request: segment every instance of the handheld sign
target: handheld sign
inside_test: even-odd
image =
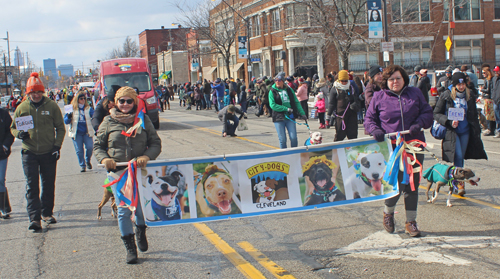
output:
[[[26,132],[30,129],[33,129],[34,127],[33,118],[30,114],[29,116],[26,116],[15,118],[16,126],[17,130],[21,130]]]
[[[464,120],[464,116],[465,112],[463,108],[449,108],[448,111],[448,120],[452,120],[453,121],[457,120],[458,121],[462,121]]]
[[[73,112],[73,105],[65,105],[64,107],[65,113],[69,113]]]

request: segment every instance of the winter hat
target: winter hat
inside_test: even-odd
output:
[[[445,72],[450,72],[450,74],[453,70],[453,68],[450,64],[445,70]]]
[[[276,75],[274,79],[277,81],[279,80],[280,81],[284,81],[285,80],[283,76],[278,74],[277,77]]]
[[[293,80],[293,77],[289,76],[285,79],[289,82],[293,82],[294,78]]]
[[[320,94],[319,92],[317,96],[318,98],[319,99],[323,99],[324,97],[323,93],[321,91]]]
[[[421,72],[419,71],[423,68],[422,67],[418,65],[419,66],[415,66],[414,68],[414,72]]]
[[[492,70],[495,72],[500,71],[500,67],[498,66],[494,66],[496,67]]]
[[[466,81],[466,76],[465,74],[461,72],[456,72],[458,73],[453,74],[452,79],[452,85],[454,88],[457,84],[461,83],[465,83]]]
[[[305,83],[305,80],[303,78],[299,78],[298,81],[300,83]]]
[[[221,79],[219,78],[218,77],[215,81],[215,83],[218,83],[216,84],[221,83]]]
[[[457,68],[455,68],[452,73],[453,74],[458,73],[456,72],[460,72],[461,71]]]
[[[466,65],[462,65],[460,69],[460,71],[467,71],[468,70],[468,66]]]
[[[118,85],[112,85],[111,88],[110,92],[108,92],[107,96],[108,100],[115,102],[114,101],[116,92],[122,87]]]
[[[235,106],[233,105],[228,105],[228,107],[227,111],[233,113],[235,112]]]
[[[379,65],[374,65],[376,66],[371,66],[369,70],[369,75],[372,79],[376,74],[383,72],[383,68]]]
[[[347,71],[345,70],[341,70],[338,74],[338,80],[340,81],[344,81],[349,80],[349,75]]]
[[[28,94],[34,92],[44,92],[45,90],[44,86],[39,76],[38,72],[32,72],[30,76],[26,83],[26,94]]]
[[[115,99],[115,103],[118,103],[118,100],[123,97],[129,97],[133,99],[135,104],[137,105],[137,95],[136,90],[133,89],[133,88],[126,86],[124,87],[122,87],[116,91],[114,101]]]
[[[420,71],[420,75],[428,74],[427,73],[428,70],[426,69],[421,69]]]

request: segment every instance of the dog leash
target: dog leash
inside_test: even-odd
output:
[[[305,119],[305,123],[299,123],[288,117],[290,116],[286,115],[285,114],[285,118],[293,122],[298,125],[306,125],[306,127],[307,127],[310,134],[311,134],[310,125],[309,127],[307,119]]]

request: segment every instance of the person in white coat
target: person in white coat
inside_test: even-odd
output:
[[[71,103],[73,111],[65,114],[64,119],[65,124],[69,125],[68,131],[68,135],[73,141],[75,149],[81,169],[81,172],[85,172],[88,169],[92,169],[91,160],[93,149],[93,127],[92,129],[91,119],[94,113],[93,109],[88,103],[86,99],[86,95],[84,91],[79,91]]]

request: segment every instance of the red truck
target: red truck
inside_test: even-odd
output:
[[[146,60],[142,58],[120,58],[100,62],[100,80],[101,84],[99,93],[101,97],[106,96],[111,89],[111,85],[127,86],[138,89],[140,98],[145,101],[147,109],[147,113],[155,128],[159,129],[159,109],[157,96],[154,90],[150,70]]]

